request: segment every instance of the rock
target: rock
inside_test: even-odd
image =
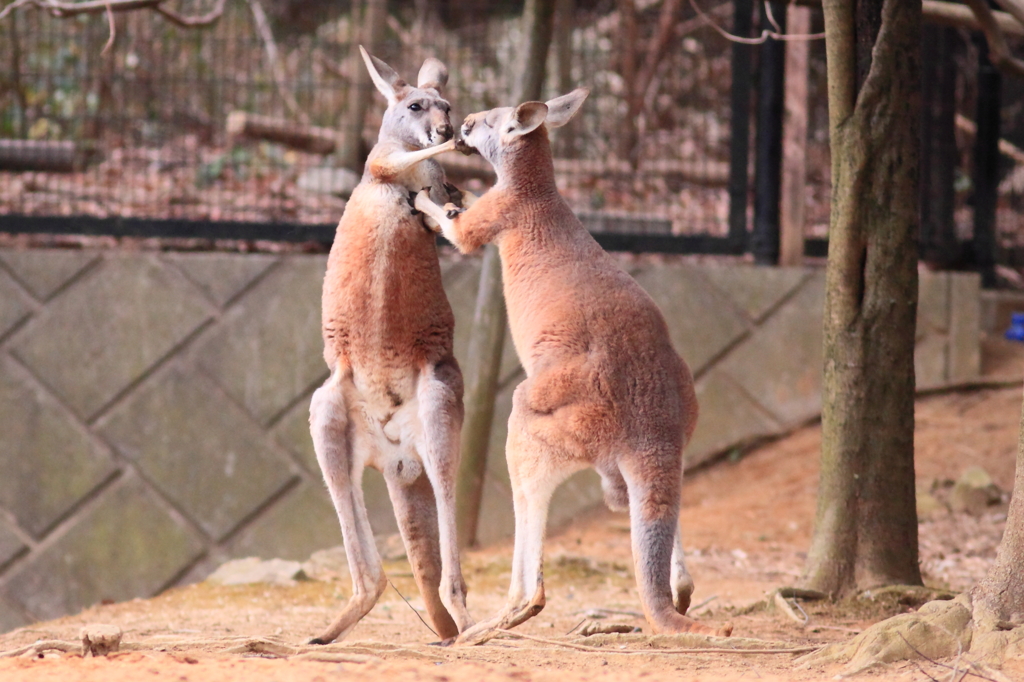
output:
[[[638,633],[642,632],[641,628],[631,624],[621,623],[606,623],[595,621],[589,621],[579,631],[581,636],[586,637],[601,634],[621,634]]]
[[[936,486],[923,484],[919,483],[916,492],[916,501],[917,515],[919,520],[927,520],[935,518],[947,510],[947,508],[931,491]]]
[[[80,636],[82,643],[82,657],[97,656],[105,656],[110,653],[118,651],[121,642],[122,634],[121,628],[115,625],[101,624],[90,624],[83,627],[80,632]]]
[[[965,512],[974,516],[981,516],[990,505],[997,504],[1002,500],[1001,492],[984,469],[977,466],[967,468],[954,485],[950,497],[950,507],[955,512]]]
[[[375,544],[382,560],[387,561],[397,561],[407,558],[406,548],[400,535],[396,533],[388,535],[379,535],[375,536]]]
[[[305,580],[309,579],[300,562],[277,559],[263,560],[257,557],[250,557],[231,561],[222,565],[211,575],[207,578],[208,582],[224,585],[239,585],[261,583],[280,585],[292,585],[298,580]]]
[[[350,574],[347,557],[344,547],[341,545],[315,552],[301,565],[304,573],[309,579],[322,581],[341,580],[349,580]],[[397,534],[375,536],[375,542],[379,555],[383,561],[396,561],[408,558],[402,537]]]
[[[344,168],[335,168],[321,167],[309,169],[302,173],[297,180],[297,187],[302,190],[312,192],[335,195],[347,199],[360,181],[360,176],[351,170]]]
[[[307,561],[302,564],[303,571],[312,579],[322,581],[349,579],[350,574],[347,561],[347,555],[343,546],[339,545],[331,548],[314,552]]]

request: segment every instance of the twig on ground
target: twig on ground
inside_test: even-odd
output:
[[[416,615],[424,625],[435,637],[439,636],[435,630],[430,626],[422,616],[412,605],[406,597],[401,593],[390,579],[390,577],[387,577],[388,582],[396,592]]]
[[[783,614],[800,625],[806,625],[809,620],[806,616],[806,613],[804,619],[797,615],[789,601],[778,592],[776,592],[773,598],[773,602],[776,608]]]
[[[717,653],[742,655],[761,654],[790,654],[807,653],[818,650],[821,646],[798,647],[783,649],[738,649],[721,647],[668,649],[610,649],[583,645],[522,634],[500,628],[496,630],[506,636],[528,640],[577,650],[586,652],[608,654],[686,654]]]
[[[570,615],[582,615],[588,618],[603,618],[612,615],[619,615],[628,616],[636,618],[643,618],[645,615],[637,611],[605,608],[592,608],[574,612]]]
[[[60,651],[64,653],[77,653],[81,651],[81,642],[71,642],[59,640],[40,640],[33,643],[10,651],[0,652],[0,658],[8,658],[22,656],[35,656],[47,651]]]
[[[939,680],[926,671],[917,661],[913,661],[913,663],[918,670],[927,677],[934,682],[939,682]]]
[[[697,605],[692,606],[688,609],[688,613],[693,613],[702,608],[711,602],[717,599],[719,595],[711,595],[697,604]]]
[[[586,623],[589,618],[585,617],[580,621],[571,629],[566,633],[566,636],[570,635],[578,629],[585,623]]]

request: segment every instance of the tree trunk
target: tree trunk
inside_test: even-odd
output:
[[[555,51],[557,94],[569,93],[576,86],[572,76],[573,30],[575,26],[575,0],[556,0],[553,45]],[[575,126],[566,126],[556,131],[551,137],[555,156],[575,157]]]
[[[512,98],[514,105],[531,100],[538,100],[542,98],[547,58],[553,33],[556,0],[526,0],[523,12],[523,33],[526,43],[520,72],[521,76]]]
[[[380,43],[386,26],[387,14],[387,0],[365,0],[362,5],[358,32],[354,32],[350,58],[353,76],[347,95],[348,100],[342,126],[341,145],[337,148],[336,157],[339,166],[351,169],[361,174],[367,151],[362,139],[363,129],[367,110],[373,96],[373,86],[358,49],[360,42],[372,55]],[[352,5],[354,15],[356,5]]]
[[[496,247],[488,245],[485,249],[467,358],[466,377],[465,415],[461,437],[461,460],[456,492],[458,529],[460,546],[467,547],[476,544],[477,532],[490,439],[506,326],[506,310],[503,296],[500,258]]]
[[[1003,537],[999,546],[996,559],[983,580],[974,591],[973,599],[975,627],[984,630],[994,630],[999,622],[1024,623],[1024,562],[1024,412],[1022,412],[1017,454],[1014,486]]]
[[[490,435],[506,326],[500,259],[495,246],[489,244],[485,249],[466,369],[465,415],[461,439],[461,459],[457,495],[460,544],[465,547],[475,544]],[[527,0],[523,13],[523,33],[527,42],[524,51],[524,62],[510,104],[516,105],[525,101],[541,99],[548,51],[552,40],[555,0]]]
[[[920,584],[913,453],[914,407],[914,347],[917,298],[918,152],[921,6],[904,0],[824,0],[832,162],[832,204],[825,302],[821,477],[815,526],[805,576],[807,586],[839,597],[884,584]]]

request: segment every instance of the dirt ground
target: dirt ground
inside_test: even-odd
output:
[[[39,640],[76,640],[84,623],[118,625],[124,632],[124,650],[105,658],[87,658],[55,651],[39,656],[0,659],[0,680],[7,682],[146,682],[162,680],[216,682],[274,682],[352,680],[471,682],[478,680],[599,681],[643,678],[705,681],[834,679],[839,669],[805,669],[794,662],[797,654],[673,653],[692,644],[685,638],[651,638],[641,633],[583,638],[566,633],[591,617],[650,630],[642,617],[632,576],[627,517],[609,512],[596,512],[551,535],[546,545],[547,608],[516,632],[550,641],[503,638],[478,647],[429,647],[434,638],[397,592],[407,595],[412,607],[422,608],[406,561],[386,562],[394,586],[343,643],[315,648],[302,645],[335,615],[351,591],[347,579],[304,581],[288,586],[254,585],[226,587],[205,583],[172,590],[154,599],[91,607],[81,614],[27,627],[0,637],[0,651],[9,651]],[[892,601],[853,600],[845,603],[800,602],[808,621],[801,624],[775,610],[753,608],[771,589],[797,584],[806,557],[815,506],[820,428],[812,424],[780,440],[690,474],[685,486],[682,516],[689,567],[697,585],[691,613],[708,624],[734,623],[734,646],[749,638],[770,642],[746,646],[800,648],[846,639],[880,619],[911,608]],[[920,520],[921,563],[927,586],[961,592],[979,579],[992,561],[1005,521],[1006,504],[995,504],[979,516],[951,512],[945,504],[950,483],[972,464],[983,467],[1003,492],[1011,489],[1021,404],[1020,384],[933,395],[918,400],[916,450],[918,488],[932,493],[940,504]],[[499,609],[508,585],[511,544],[468,552],[464,558],[472,611],[479,619]],[[988,379],[1019,379],[1024,370],[1023,349],[996,340],[987,347],[985,371]],[[887,680],[949,679],[950,670],[923,659],[886,667],[864,675]],[[1013,660],[1002,671],[1010,680],[1024,680],[1024,660]],[[597,650],[574,650],[557,644],[579,643]]]

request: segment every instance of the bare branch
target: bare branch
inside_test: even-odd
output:
[[[989,46],[991,60],[996,67],[1010,74],[1024,77],[1024,62],[1014,57],[1010,52],[1004,33],[992,13],[986,0],[966,0],[980,24]]]
[[[273,79],[277,90],[289,111],[294,116],[299,119],[302,124],[309,124],[309,119],[299,106],[292,93],[287,87],[287,77],[280,59],[278,51],[268,19],[259,0],[247,0],[251,10],[256,28],[264,44]]]
[[[962,4],[940,0],[923,0],[922,5],[923,19],[937,24],[974,30],[980,30],[980,24],[970,8]],[[1015,20],[1013,16],[1001,11],[992,11],[996,21],[1006,34],[1018,36],[1024,36],[1024,25]]]
[[[697,14],[717,32],[731,42],[752,45],[762,44],[770,38],[781,41],[797,41],[825,39],[825,33],[806,34],[800,35],[779,33],[781,32],[764,29],[759,37],[751,38],[736,36],[728,32],[716,23],[696,4],[695,0],[688,0],[691,6]],[[769,19],[773,25],[777,26],[773,18]]]
[[[666,0],[663,5],[658,24],[654,34],[649,42],[647,53],[637,77],[634,93],[634,97],[642,100],[654,77],[669,42],[674,33],[675,25],[675,18],[679,8],[681,0]]]
[[[1020,0],[996,0],[997,3],[1020,23],[1024,26],[1024,1]]]
[[[162,5],[168,0],[87,0],[83,2],[64,2],[60,0],[15,0],[0,11],[0,20],[17,9],[29,6],[33,6],[59,18],[66,18],[86,14],[97,14],[107,12],[121,12],[147,9],[155,11],[177,25],[189,28],[210,25],[219,19],[225,8],[226,0],[217,0],[213,9],[205,15],[193,16],[185,16]]]
[[[212,24],[218,20],[223,13],[226,4],[226,0],[218,0],[213,9],[205,15],[193,16],[184,16],[159,4],[153,8],[165,18],[174,23],[180,26],[188,28],[206,26]]]
[[[1023,150],[1004,138],[1000,138],[998,144],[999,152],[1016,162],[1015,163],[1024,165],[1024,150]],[[977,129],[975,123],[961,114],[957,114],[955,120],[956,127],[965,133],[971,136],[976,135]]]
[[[107,54],[114,44],[116,39],[116,22],[113,11],[108,3],[107,8],[107,15],[109,27],[109,36],[105,45],[100,54],[103,55]]]

